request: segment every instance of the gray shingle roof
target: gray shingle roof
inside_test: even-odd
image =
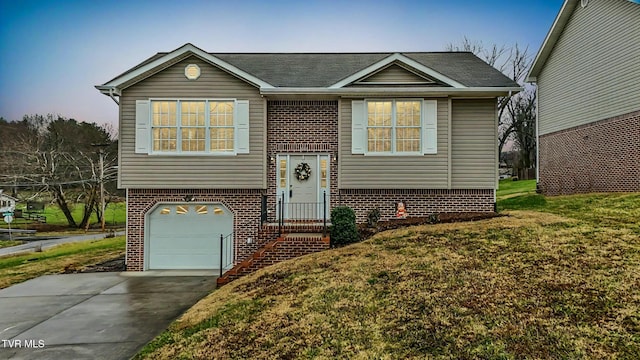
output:
[[[263,54],[251,53],[221,54],[213,53],[211,54],[277,87],[327,87],[393,54],[394,53],[267,53]],[[411,59],[469,87],[515,87],[519,85],[471,53],[467,52],[431,52],[427,53],[400,53]]]
[[[395,53],[386,53],[209,53],[214,56],[276,87],[328,87],[380,61]],[[401,54],[468,87],[518,87],[519,85],[500,72],[469,52],[409,52]],[[126,74],[168,54],[163,51],[147,59],[119,76]]]

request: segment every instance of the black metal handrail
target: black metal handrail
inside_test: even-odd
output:
[[[261,212],[259,217],[247,221],[237,226],[237,229],[246,229],[258,224],[262,225],[267,219],[268,210],[266,204],[266,196],[263,195],[261,203]],[[227,235],[220,234],[220,270],[219,268],[221,278],[223,274],[223,269],[232,263],[233,254],[231,254],[229,258],[225,264],[224,253],[224,245],[225,241],[231,239],[232,241],[236,231],[234,231]],[[258,235],[258,227],[252,237],[257,241]],[[233,245],[233,241],[229,242]]]
[[[298,202],[295,203],[291,202],[285,202],[285,195],[281,194],[278,199],[277,203],[278,223],[278,236],[281,236],[285,220],[285,210],[287,221],[317,221],[322,220],[323,228],[323,236],[326,237],[327,231],[327,205],[326,192],[323,192],[322,202],[308,202],[304,203]]]
[[[327,237],[327,193],[323,192],[322,202],[300,203],[286,203],[284,194],[278,197],[276,204],[277,207],[275,212],[278,223],[278,237],[282,236],[285,219],[285,206],[287,206],[287,216],[288,220],[299,221],[307,221],[311,220],[316,221],[322,220],[323,228],[323,237]],[[237,226],[236,229],[246,229],[259,224],[260,226],[269,220],[269,212],[267,203],[267,196],[263,195],[261,202],[261,211],[259,217],[247,221]],[[226,241],[232,239],[236,232],[236,230],[226,235],[220,233],[220,277],[222,277],[224,269],[232,263],[233,253],[225,260],[224,245]],[[253,237],[254,241],[258,241],[258,227],[257,225]],[[317,216],[319,211],[322,215],[322,217]],[[233,240],[229,242],[233,245]]]

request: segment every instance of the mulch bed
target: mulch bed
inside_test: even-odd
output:
[[[411,217],[403,219],[396,219],[378,222],[376,228],[370,228],[366,223],[358,224],[358,230],[362,239],[366,239],[381,231],[396,229],[408,226],[433,224],[475,221],[504,216],[505,215],[494,212],[457,212],[453,213],[440,213],[427,217]]]
[[[64,274],[77,273],[84,273],[107,272],[118,272],[125,271],[125,255],[120,256],[120,257],[113,259],[97,264],[90,266],[84,267],[79,269],[72,265],[65,268],[63,272]]]

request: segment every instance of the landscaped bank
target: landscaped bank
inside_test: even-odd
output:
[[[528,193],[519,196],[534,200],[536,211],[507,211],[508,216],[476,222],[419,226],[383,232],[362,243],[307,256],[270,267],[225,286],[201,301],[142,351],[137,358],[249,358],[258,359],[291,358],[618,358],[635,359],[640,351],[640,229],[640,194],[593,195],[547,198]],[[516,195],[499,204],[500,209],[519,207]]]

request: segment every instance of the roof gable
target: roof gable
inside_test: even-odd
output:
[[[560,37],[572,14],[580,0],[565,0],[555,20],[535,58],[528,75],[526,81],[531,82],[535,82],[551,52]]]
[[[273,86],[266,82],[230,64],[219,58],[200,49],[189,43],[171,52],[164,54],[159,54],[146,60],[146,63],[141,64],[115,78],[98,88],[102,91],[101,87],[106,88],[111,88],[115,87],[120,90],[146,78],[157,72],[162,70],[190,56],[196,56],[209,63],[233,75],[258,87],[265,88],[272,88]]]
[[[383,69],[356,82],[356,84],[433,84],[437,83],[433,79],[406,68],[396,63],[393,63]]]
[[[399,53],[395,53],[345,78],[329,86],[329,88],[340,88],[351,84],[373,75],[393,64],[401,64],[407,67],[415,69],[424,74],[449,86],[457,88],[465,88],[466,86],[422,64]]]
[[[571,19],[577,9],[578,3],[583,9],[590,5],[588,0],[565,0],[561,8],[543,42],[533,62],[526,79],[527,82],[536,82],[546,63],[565,30]],[[631,3],[640,6],[640,0],[625,0]],[[598,21],[609,21],[601,19],[608,19],[605,13]],[[623,3],[623,0],[615,0],[616,1]],[[614,0],[609,0],[613,2]]]

